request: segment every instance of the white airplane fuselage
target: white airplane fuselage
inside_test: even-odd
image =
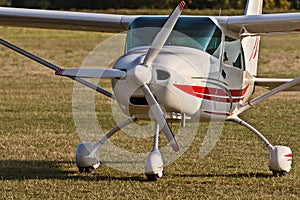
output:
[[[241,40],[223,31],[213,18],[201,17],[196,18],[182,17],[178,21],[173,31],[162,49],[149,67],[152,71],[150,80],[148,84],[152,92],[164,111],[166,118],[170,120],[181,119],[183,113],[187,116],[210,120],[212,117],[224,119],[232,113],[236,107],[244,103],[249,99],[253,92],[254,88],[253,76],[256,70],[257,63],[256,62],[259,47],[257,38],[245,38]],[[114,68],[127,72],[142,64],[150,44],[164,22],[164,18],[139,18],[132,23],[127,34],[125,53],[115,64]],[[123,78],[114,78],[112,82],[114,93],[121,108],[124,113],[129,116],[134,116],[139,119],[144,119],[149,120],[149,108],[142,89],[129,75]]]
[[[179,119],[182,113],[183,115],[201,117],[201,119],[211,119],[211,115],[223,118],[227,116],[239,105],[247,101],[253,92],[254,84],[252,80],[252,76],[247,72],[232,66],[226,65],[219,59],[205,52],[195,49],[187,47],[183,47],[165,46],[150,67],[156,72],[152,74],[151,80],[149,86],[154,95],[164,110],[167,118],[171,120]],[[121,108],[126,115],[134,116],[140,119],[150,119],[149,114],[149,107],[144,97],[142,89],[135,84],[129,77],[118,79],[112,79],[114,92]],[[128,71],[135,66],[141,63],[146,53],[146,47],[140,47],[128,53],[124,56],[115,64],[114,68]]]

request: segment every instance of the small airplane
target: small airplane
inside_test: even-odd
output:
[[[199,118],[208,120],[212,118],[234,122],[247,128],[260,138],[266,145],[270,153],[269,167],[275,176],[284,176],[290,172],[292,161],[292,152],[290,148],[285,146],[274,146],[257,130],[238,116],[242,113],[280,91],[300,91],[300,77],[290,79],[262,78],[257,78],[257,71],[260,37],[267,34],[281,34],[300,33],[300,13],[268,14],[262,14],[263,0],[248,0],[244,16],[180,16],[186,3],[182,0],[169,16],[143,16],[104,14],[12,8],[0,7],[0,26],[10,26],[91,31],[112,32],[128,31],[126,41],[124,55],[117,60],[111,69],[97,68],[69,68],[63,69],[2,39],[0,41],[2,45],[31,59],[55,71],[56,75],[68,77],[116,101],[128,119],[118,125],[110,131],[97,143],[86,142],[78,145],[76,151],[76,163],[80,172],[88,172],[99,167],[101,161],[97,153],[103,144],[119,130],[139,120],[151,120],[155,121],[154,134],[154,145],[146,160],[145,167],[145,174],[149,180],[155,180],[163,176],[163,160],[158,147],[158,136],[160,131],[164,133],[175,153],[179,151],[179,146],[168,122],[179,122],[182,126]],[[111,79],[113,93],[97,86],[87,80],[87,78],[106,78]],[[267,86],[270,90],[257,98],[251,99],[255,86]]]

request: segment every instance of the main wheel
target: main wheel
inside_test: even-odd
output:
[[[288,172],[284,171],[272,171],[274,177],[284,177],[288,175]]]
[[[96,169],[93,167],[78,167],[80,173],[89,173],[93,171],[94,170]]]

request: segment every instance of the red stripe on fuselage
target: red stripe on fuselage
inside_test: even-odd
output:
[[[201,86],[183,85],[178,84],[174,84],[174,86],[188,94],[192,95],[196,97],[208,100],[222,102],[230,103],[230,98],[224,90],[219,88],[210,88]],[[249,87],[249,85],[243,89],[239,90],[229,90],[230,93],[232,97],[232,102],[235,103],[239,102],[239,101],[244,99],[244,97],[243,97],[247,91],[247,90]]]
[[[250,59],[255,59],[258,53],[259,45],[260,37],[258,36],[256,36],[255,44],[254,45],[251,55],[249,59],[250,62],[252,60]]]

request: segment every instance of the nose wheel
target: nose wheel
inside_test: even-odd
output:
[[[153,182],[157,181],[159,178],[162,178],[158,176],[160,175],[156,174],[146,174],[147,180]]]

